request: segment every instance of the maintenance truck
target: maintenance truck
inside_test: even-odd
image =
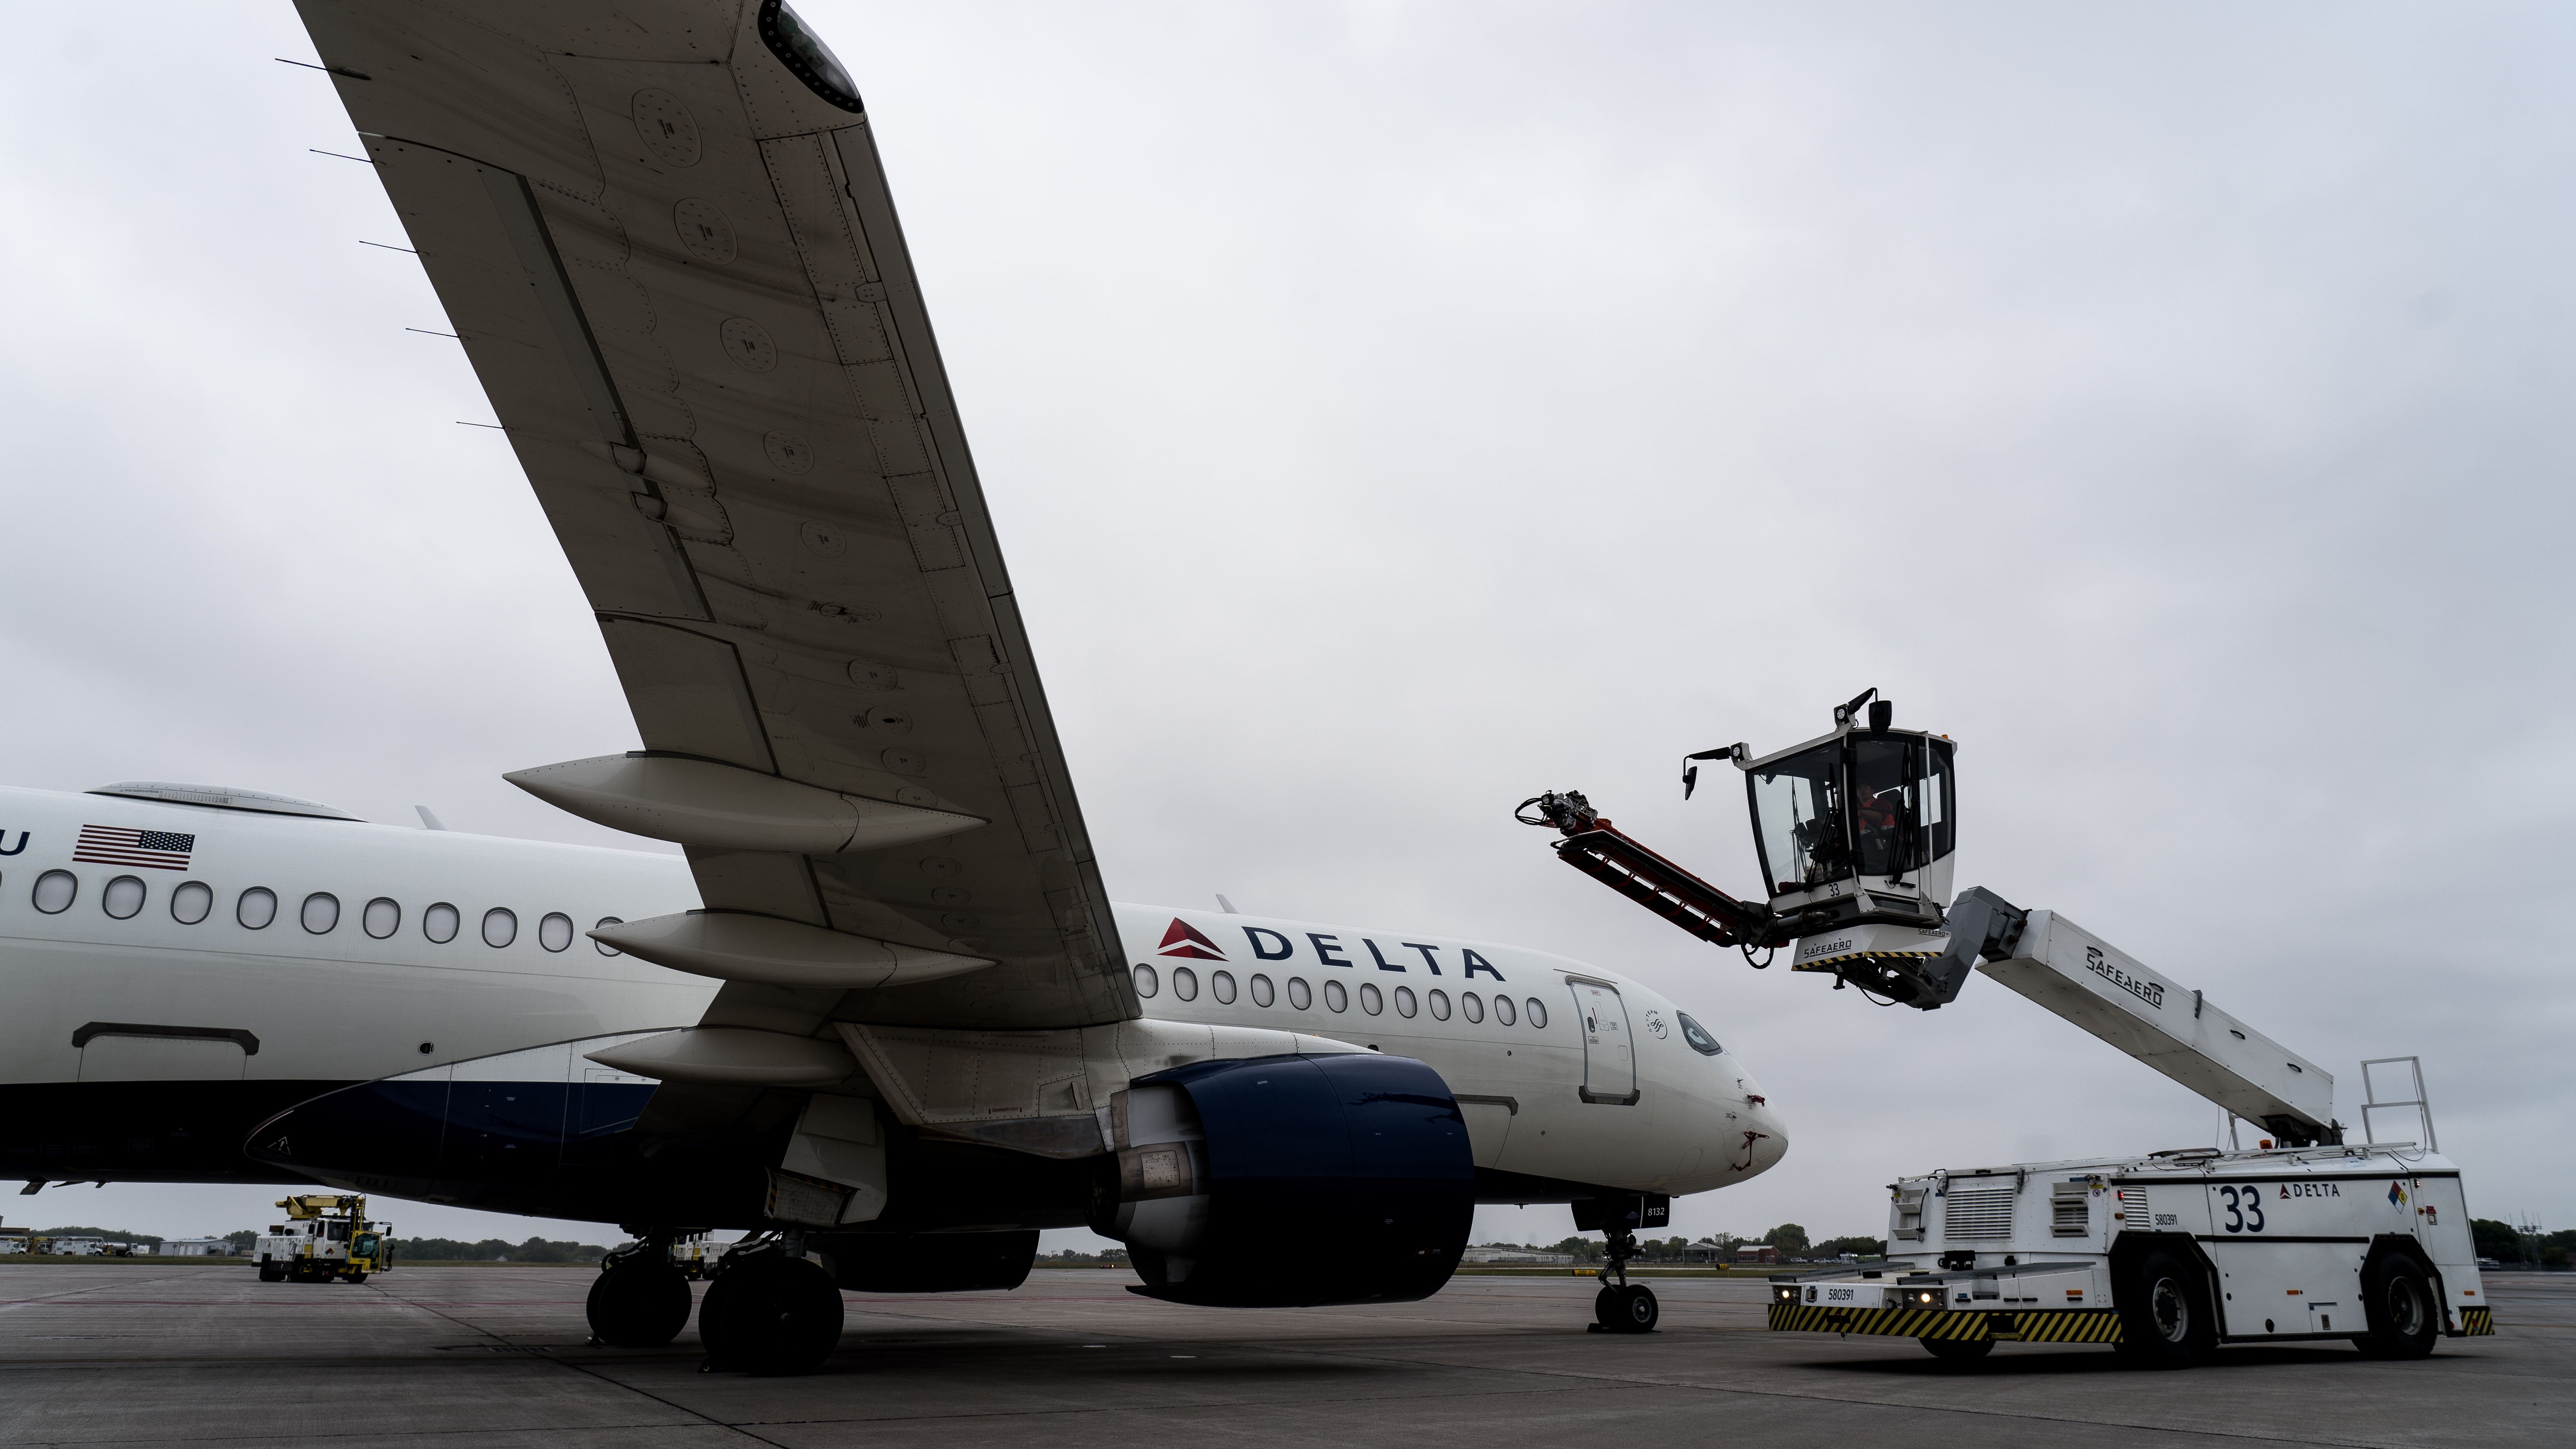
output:
[[[2220,1343],[2347,1339],[2375,1357],[2427,1356],[2440,1336],[2492,1335],[2458,1168],[2436,1151],[2417,1060],[2401,1057],[2363,1067],[2404,1067],[2414,1076],[2414,1097],[2365,1107],[2414,1106],[2422,1116],[2420,1141],[2166,1150],[2137,1157],[1945,1170],[1892,1183],[1886,1263],[1772,1277],[1770,1329],[1915,1338],[1938,1358],[1969,1361],[2008,1341],[2107,1343],[2145,1365],[2188,1366]]]
[[[1823,973],[1884,1003],[1934,1010],[1955,1000],[1971,973],[1985,975],[2215,1103],[2225,1113],[2229,1146],[1938,1171],[1892,1183],[1887,1262],[1772,1278],[1771,1329],[1912,1337],[1941,1359],[1974,1360],[2000,1340],[2110,1343],[2139,1364],[2187,1366],[2221,1343],[2347,1338],[2374,1355],[2422,1357],[2439,1337],[2492,1334],[2458,1167],[2440,1155],[2417,1058],[2363,1062],[2362,1143],[2333,1117],[2333,1075],[2054,911],[2024,909],[1981,887],[1951,896],[1957,813],[1954,740],[1892,725],[1893,705],[1871,690],[1836,708],[1833,733],[1758,758],[1742,742],[1684,758],[1685,799],[1705,761],[1732,760],[1744,773],[1765,901],[1732,897],[1620,831],[1579,792],[1548,792],[1523,802],[1516,818],[1559,831],[1558,857],[1706,941],[1739,949],[1758,970],[1786,948],[1792,971]],[[2371,1141],[2374,1112],[2414,1110],[2415,1137]],[[1634,1237],[1610,1224],[1605,1280],[1623,1284]],[[2378,1077],[2409,1071],[2411,1095],[2380,1097]],[[2268,1135],[2246,1150],[2237,1129],[2250,1122]]]
[[[705,1230],[689,1230],[675,1235],[668,1248],[668,1261],[688,1280],[699,1280],[709,1277],[715,1270],[728,1245],[714,1241],[710,1232]]]
[[[367,1221],[364,1196],[311,1194],[279,1200],[275,1205],[284,1210],[289,1221],[273,1225],[256,1242],[253,1251],[261,1281],[344,1282],[363,1283],[370,1274],[390,1268],[390,1223]]]

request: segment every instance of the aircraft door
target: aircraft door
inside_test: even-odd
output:
[[[1568,983],[1574,998],[1577,1029],[1583,1034],[1585,1071],[1580,1096],[1586,1103],[1632,1105],[1639,1099],[1632,1036],[1622,996],[1615,986],[1588,978],[1569,978]]]

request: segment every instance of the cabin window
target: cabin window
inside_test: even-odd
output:
[[[1364,1011],[1372,1015],[1382,1014],[1384,1007],[1383,994],[1374,983],[1363,983],[1360,993],[1361,1003]]]
[[[1137,994],[1142,998],[1150,998],[1156,995],[1159,989],[1158,974],[1153,966],[1140,963],[1134,969],[1134,981]]]
[[[1409,987],[1399,986],[1394,993],[1394,1002],[1399,1015],[1406,1018],[1412,1018],[1417,1014],[1418,1006],[1415,994]]]
[[[495,907],[487,911],[482,920],[482,936],[488,946],[496,949],[505,948],[514,943],[518,927],[515,913],[508,909]]]
[[[1545,1005],[1535,997],[1525,1001],[1527,1022],[1535,1030],[1544,1030],[1548,1023],[1548,1014]]]
[[[365,934],[374,939],[387,939],[398,930],[401,922],[402,912],[398,903],[388,898],[379,897],[368,902],[362,913],[361,922]]]
[[[300,913],[300,923],[304,929],[313,934],[326,934],[335,928],[339,918],[340,906],[336,896],[326,893],[313,893],[304,900]]]
[[[1451,1017],[1451,1004],[1447,995],[1443,990],[1434,989],[1428,993],[1428,1006],[1434,1019],[1445,1021]]]
[[[594,940],[594,947],[602,956],[615,957],[623,953],[603,941]],[[593,929],[604,929],[624,923],[622,918],[612,917],[601,918]]]
[[[1465,992],[1460,999],[1460,1010],[1466,1020],[1471,1023],[1480,1023],[1484,1020],[1485,1010],[1482,998],[1475,992]]]
[[[68,909],[76,898],[79,884],[77,878],[67,871],[51,870],[40,875],[33,889],[33,904],[41,913],[56,914]]]
[[[1328,979],[1325,983],[1324,992],[1327,1007],[1332,1011],[1338,1013],[1347,1011],[1348,1005],[1348,993],[1342,982]]]
[[[1172,972],[1172,985],[1176,998],[1183,1001],[1193,1001],[1198,993],[1198,984],[1195,970],[1187,967],[1176,967]]]
[[[1272,1006],[1275,1000],[1275,990],[1271,979],[1261,974],[1256,974],[1250,978],[1249,984],[1251,997],[1257,1006],[1265,1008]]]
[[[1496,1021],[1501,1025],[1510,1026],[1515,1024],[1515,1011],[1511,998],[1499,996],[1493,999],[1493,1008]]]
[[[212,894],[210,887],[200,881],[185,881],[174,890],[171,901],[171,912],[173,919],[182,924],[192,925],[203,922],[211,912]]]
[[[432,905],[424,911],[422,922],[425,937],[434,943],[443,944],[454,940],[460,929],[461,915],[457,907],[449,903],[441,902]]]
[[[264,929],[274,921],[277,910],[277,900],[273,891],[263,887],[253,887],[243,891],[237,900],[236,919],[241,926],[254,930]]]
[[[565,913],[547,913],[540,921],[539,942],[544,949],[550,952],[560,952],[569,948],[574,936],[574,926],[572,921]]]
[[[1305,979],[1292,977],[1289,981],[1287,990],[1290,1003],[1293,1008],[1301,1011],[1310,1009],[1312,1004],[1311,990]]]
[[[142,879],[128,875],[113,878],[102,892],[102,908],[109,917],[120,920],[129,919],[138,914],[145,902],[147,889]]]
[[[1230,973],[1223,971],[1215,971],[1211,977],[1211,993],[1219,1004],[1231,1004],[1237,999],[1237,983]]]

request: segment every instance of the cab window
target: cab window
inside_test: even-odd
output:
[[[1850,852],[1844,831],[1839,742],[1827,742],[1748,775],[1751,810],[1756,824],[1756,837],[1770,895],[1788,894],[1852,876]]]

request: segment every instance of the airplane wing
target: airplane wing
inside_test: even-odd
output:
[[[902,842],[871,849],[773,840],[688,847],[707,909],[842,933],[855,949],[996,964],[917,984],[849,989],[729,980],[707,1022],[828,1033],[830,1019],[983,1029],[1091,1026],[1140,1014],[1038,677],[859,98],[836,60],[779,0],[630,0],[615,7],[558,0],[299,0],[301,13],[598,620],[649,755],[712,774],[716,794],[838,801],[868,821],[898,820]]]

